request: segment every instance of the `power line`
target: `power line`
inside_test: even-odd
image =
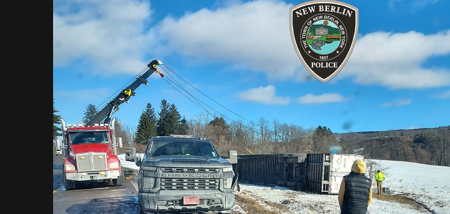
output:
[[[187,84],[209,99],[217,104],[223,108],[227,110],[237,116],[252,124],[252,125],[256,125],[251,121],[240,115],[226,107],[210,97],[204,93],[188,82],[180,76],[167,66],[166,65],[162,65],[166,68],[171,72],[176,75],[176,76],[182,80]],[[167,71],[166,73],[168,73]]]
[[[224,117],[232,121],[234,121],[234,120],[205,103],[185,89],[174,77],[169,74],[171,73],[166,72],[169,81],[170,81],[187,94],[191,97],[192,97],[193,100],[192,100],[185,95],[184,93],[179,90],[173,85],[166,80],[165,81],[175,89],[189,100],[199,107],[205,111],[210,115],[214,117],[215,116],[208,111],[206,109],[203,105],[204,105],[211,109],[215,112]],[[195,102],[193,101],[194,99],[195,101]]]
[[[165,78],[163,78],[166,83],[167,83],[176,90],[182,95],[190,101],[196,105],[200,108],[204,110],[206,112],[211,115],[211,113],[207,110],[200,104],[197,102],[195,102],[192,100],[182,92],[178,89],[171,83],[169,82],[170,81],[173,82],[173,81],[169,79],[169,81],[167,79]]]

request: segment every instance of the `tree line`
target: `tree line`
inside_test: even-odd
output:
[[[125,144],[134,146],[145,145],[152,136],[168,136],[172,134],[190,135],[194,137],[203,137],[212,141],[220,154],[225,155],[230,150],[235,150],[240,154],[266,154],[289,153],[327,153],[334,152],[350,154],[356,153],[363,155],[368,159],[380,159],[406,161],[437,165],[450,166],[450,126],[441,128],[435,131],[428,130],[411,135],[375,136],[361,138],[359,133],[353,133],[337,134],[332,132],[330,128],[323,126],[306,128],[296,125],[278,122],[277,120],[269,121],[262,117],[257,122],[245,123],[238,121],[226,121],[222,116],[214,116],[204,113],[192,117],[188,120],[178,112],[176,106],[162,99],[158,113],[149,102],[146,106],[140,116],[136,130],[116,120],[116,135],[121,136]],[[85,110],[83,121],[88,122],[97,112],[94,105],[88,105]],[[53,107],[54,123],[60,118],[54,113],[58,111]],[[58,129],[54,124],[54,136],[55,138]]]
[[[393,160],[413,162],[445,166],[450,166],[450,126],[446,127],[443,127],[407,135],[388,135],[364,138],[355,138],[351,133],[342,138],[341,139],[342,144],[346,146],[346,151],[351,152],[357,150],[367,158],[370,159],[376,159]]]
[[[331,130],[325,126],[320,126],[315,129],[311,128],[306,129],[300,126],[289,124],[279,122],[275,120],[271,122],[262,117],[257,122],[253,122],[249,125],[245,124],[241,121],[234,121],[228,122],[221,116],[212,116],[208,114],[202,113],[188,120],[179,113],[175,105],[167,102],[164,98],[160,104],[158,113],[149,102],[140,115],[137,127],[135,131],[125,125],[116,124],[116,135],[121,136],[124,142],[130,145],[139,144],[146,144],[151,137],[156,136],[168,136],[172,134],[187,135],[206,138],[212,141],[221,154],[225,154],[230,150],[236,150],[240,154],[250,154],[287,153],[295,151],[309,153],[323,153],[330,152],[329,146],[339,144],[333,136]],[[84,113],[83,122],[86,123],[92,119],[97,113],[95,105],[89,104],[86,108]],[[119,124],[119,119],[115,121]]]

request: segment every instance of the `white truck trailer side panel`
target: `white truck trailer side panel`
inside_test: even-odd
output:
[[[331,160],[330,173],[329,194],[338,194],[339,192],[340,185],[344,176],[348,175],[351,171],[352,165],[355,160],[360,159],[364,159],[364,156],[360,155],[348,154],[331,154]]]

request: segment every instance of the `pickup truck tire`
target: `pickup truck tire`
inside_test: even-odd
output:
[[[123,186],[124,182],[124,172],[122,168],[122,165],[120,168],[120,175],[117,179],[113,179],[113,182],[114,186]]]
[[[75,181],[66,180],[65,166],[64,168],[63,166],[63,180],[64,186],[66,190],[71,190],[76,189],[76,185]]]
[[[138,203],[139,214],[155,214],[157,213],[149,212],[144,212],[139,204]]]

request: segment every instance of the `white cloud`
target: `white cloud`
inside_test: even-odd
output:
[[[289,31],[289,9],[292,5],[276,1],[253,1],[240,4],[235,4],[215,10],[203,9],[194,13],[187,14],[177,19],[168,16],[151,32],[151,36],[159,40],[157,48],[168,53],[175,52],[198,60],[228,63],[234,67],[248,68],[254,71],[264,71],[270,79],[294,79],[302,82],[309,73],[304,69],[294,50]],[[393,89],[416,88],[426,88],[450,85],[450,71],[442,68],[422,68],[421,65],[430,57],[450,54],[450,43],[444,41],[450,41],[450,29],[434,34],[425,35],[419,32],[394,33],[390,32],[375,32],[360,36],[350,59],[348,63],[336,78],[353,77],[358,84],[379,84]]]
[[[304,96],[299,97],[297,100],[299,103],[304,104],[317,104],[330,103],[343,102],[348,100],[348,99],[337,93],[324,93],[326,94],[318,95],[308,94]]]
[[[237,93],[237,96],[240,100],[266,104],[281,105],[285,105],[289,104],[291,98],[287,97],[278,97],[275,95],[276,93],[275,87],[272,85],[268,85],[270,86],[264,87],[253,88],[243,92],[241,92]]]
[[[176,18],[169,15],[149,28],[152,13],[149,2],[118,0],[112,1],[90,1],[58,2],[54,3],[53,22],[53,58],[55,67],[63,67],[72,62],[87,62],[95,68],[92,72],[104,75],[112,75],[120,73],[135,73],[147,65],[145,55],[157,53],[161,56],[176,53],[193,61],[212,63],[216,62],[226,64],[233,68],[249,69],[258,72],[263,72],[271,79],[303,81],[311,77],[299,60],[293,46],[289,30],[289,8],[294,5],[279,1],[254,1],[242,3],[238,2],[227,3],[214,9],[205,8]],[[421,65],[431,57],[450,55],[450,29],[445,29],[441,32],[427,35],[413,31],[400,33],[388,32],[374,32],[359,36],[355,48],[349,61],[335,79],[352,78],[356,83],[381,85],[394,89],[416,89],[450,86],[450,69],[434,67],[425,68]]]
[[[356,82],[362,84],[380,84],[394,89],[407,88],[423,88],[438,87],[450,85],[450,71],[445,69],[435,68],[422,68],[421,64],[429,58],[434,56],[447,55],[450,53],[450,43],[445,41],[450,41],[450,29],[439,33],[428,35],[412,31],[405,33],[374,32],[361,37],[357,42],[354,50],[350,59],[342,71],[334,78],[341,78],[349,76],[353,76]]]
[[[149,17],[151,14],[149,2],[118,0],[113,1],[64,1],[54,2],[53,21],[53,62],[55,67],[63,67],[77,60],[90,63],[94,69],[93,73],[102,70],[101,75],[111,75],[119,73],[135,73],[144,68],[148,62],[141,61],[145,52],[148,40],[143,33],[145,23],[149,21]]]
[[[450,99],[450,90],[447,91],[437,95],[436,97],[438,98],[445,99]]]
[[[159,41],[157,47],[158,52],[167,54],[174,52],[205,62],[224,62],[235,68],[242,68],[265,72],[270,79],[286,79],[295,76],[296,69],[303,67],[297,56],[291,40],[289,29],[289,8],[293,5],[278,1],[253,1],[240,4],[230,4],[216,10],[202,9],[196,12],[187,14],[179,18],[166,17],[159,25],[155,27],[150,34]]]
[[[412,100],[410,99],[397,99],[396,101],[392,102],[382,103],[381,106],[386,107],[393,107],[398,106],[407,105],[411,104]]]

